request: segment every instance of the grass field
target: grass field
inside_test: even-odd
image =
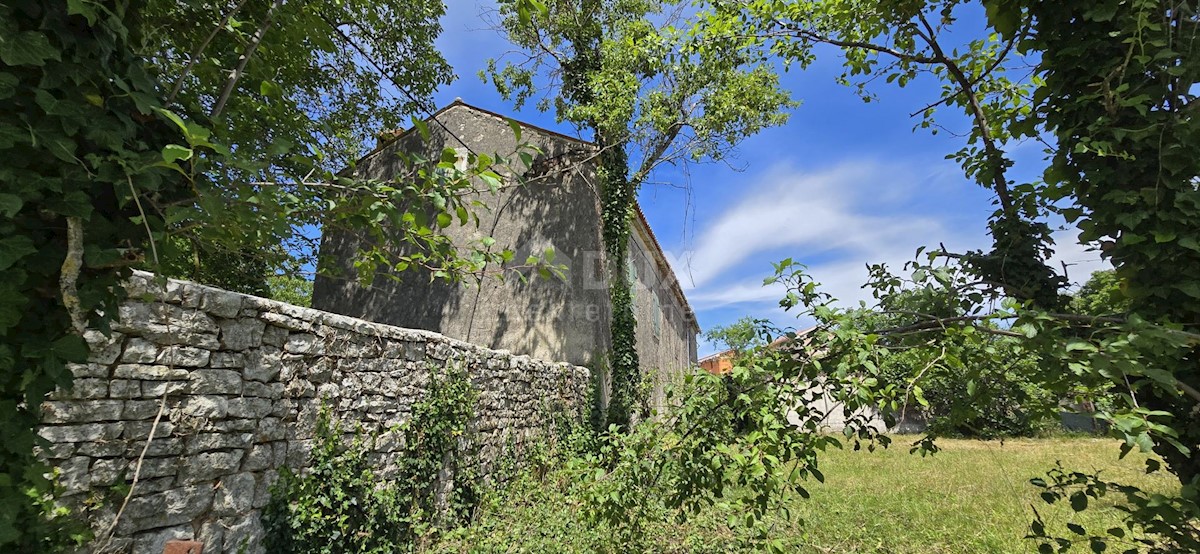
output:
[[[1084,471],[1102,470],[1106,478],[1165,493],[1179,484],[1165,472],[1147,475],[1143,472],[1145,456],[1131,454],[1124,460],[1117,460],[1117,444],[1107,439],[1029,439],[1000,441],[939,440],[943,450],[931,458],[908,454],[901,437],[892,448],[874,453],[834,451],[822,462],[827,480],[825,486],[813,488],[811,500],[794,502],[793,510],[806,524],[791,527],[786,533],[800,539],[795,546],[808,552],[884,552],[907,553],[976,552],[1028,552],[1037,546],[1022,538],[1027,533],[1035,505],[1050,529],[1064,530],[1068,521],[1102,529],[1119,525],[1121,513],[1111,508],[1112,496],[1077,515],[1063,502],[1049,507],[1037,497],[1039,490],[1027,482],[1062,461],[1066,469]]]
[[[1036,544],[1023,538],[1033,517],[1032,506],[1036,506],[1050,528],[1065,532],[1065,523],[1073,522],[1100,529],[1120,525],[1121,513],[1111,507],[1112,496],[1077,515],[1063,502],[1048,507],[1037,497],[1039,491],[1027,481],[1046,472],[1060,459],[1067,470],[1102,471],[1107,478],[1159,492],[1178,491],[1177,482],[1164,472],[1144,475],[1144,457],[1135,453],[1118,461],[1116,442],[1107,439],[1075,438],[992,441],[940,440],[941,452],[929,458],[908,453],[906,437],[898,437],[890,449],[873,452],[829,451],[820,461],[827,483],[812,483],[810,500],[795,498],[790,504],[793,520],[776,522],[776,538],[784,539],[788,550],[813,553],[919,553],[1034,552]],[[432,550],[455,552],[589,552],[593,551],[720,552],[747,550],[736,531],[726,526],[727,514],[713,509],[678,523],[667,520],[649,525],[647,546],[614,545],[609,532],[592,528],[579,517],[578,505],[551,473],[550,482],[518,488],[485,505],[477,522],[431,546]]]

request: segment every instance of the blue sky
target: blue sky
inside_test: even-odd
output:
[[[933,81],[918,81],[903,89],[880,82],[872,87],[879,99],[866,104],[849,88],[835,83],[842,63],[835,49],[824,49],[810,68],[785,74],[782,82],[801,103],[785,126],[770,129],[743,142],[731,162],[661,168],[652,180],[675,185],[647,184],[638,198],[704,329],[732,322],[745,315],[769,319],[781,326],[804,327],[805,323],[779,309],[780,289],[762,287],[762,279],[772,273],[771,263],[790,257],[804,264],[826,290],[847,304],[870,298],[860,287],[866,278],[865,264],[884,262],[899,270],[919,246],[943,244],[955,251],[988,247],[984,222],[993,209],[992,194],[967,180],[955,162],[944,157],[962,147],[964,139],[913,128],[918,121],[908,115],[939,97],[939,86]],[[519,112],[476,76],[488,59],[513,49],[481,16],[494,4],[472,0],[450,0],[438,43],[459,78],[436,94],[438,107],[460,97],[466,102],[571,135],[579,133],[529,105]],[[1070,280],[1079,283],[1101,266],[1098,255],[1076,244],[1074,229],[1058,231],[1058,258],[1070,264]],[[1031,142],[1010,150],[1017,164],[1012,176],[1021,183],[1036,179],[1042,166],[1041,146]],[[968,131],[968,121],[947,114],[938,121],[951,132]],[[701,343],[700,356],[716,351],[714,346]]]

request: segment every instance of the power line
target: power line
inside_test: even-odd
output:
[[[321,18],[345,41],[353,47],[379,74],[385,78],[413,104],[426,113],[426,119],[430,119],[439,125],[446,133],[452,137],[469,152],[478,158],[479,154],[457,135],[450,130],[446,125],[436,118],[436,113],[427,112],[427,108],[423,107],[423,103],[398,83],[396,79],[382,68],[380,64],[367,54],[363,48],[326,16],[322,13]],[[361,32],[368,34],[358,23],[354,22],[355,27]]]

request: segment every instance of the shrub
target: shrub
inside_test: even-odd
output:
[[[360,427],[347,439],[339,422],[333,420],[327,408],[323,406],[318,417],[313,451],[305,469],[298,473],[284,467],[263,514],[266,552],[287,554],[388,553],[411,548],[420,538],[436,530],[466,522],[478,501],[474,440],[469,428],[476,396],[464,373],[453,371],[441,376],[433,375],[427,397],[414,405],[410,419],[393,432],[402,433],[403,447],[395,454],[394,469],[386,478],[376,471],[377,457],[373,455],[379,432],[368,434]]]
[[[263,514],[266,551],[279,553],[390,552],[395,545],[407,542],[411,525],[402,499],[394,486],[379,486],[379,480],[368,457],[373,441],[367,441],[360,432],[348,443],[343,438],[340,424],[332,420],[327,410],[322,408],[317,427],[317,436],[308,466],[302,474],[283,468]]]
[[[991,348],[1005,354],[1001,356],[983,355],[969,349],[948,347],[943,359],[935,364],[906,352],[890,355],[884,360],[882,382],[892,383],[922,391],[920,397],[909,403],[906,416],[919,415],[926,420],[929,432],[935,435],[986,439],[1036,436],[1058,425],[1058,398],[1052,393],[1031,382],[1027,377],[1037,363],[1037,359],[1020,350],[1015,343],[1005,340],[993,341]]]

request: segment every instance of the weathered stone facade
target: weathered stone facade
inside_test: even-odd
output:
[[[600,186],[596,178],[595,144],[516,121],[457,100],[425,121],[430,138],[409,131],[363,158],[350,171],[360,178],[392,179],[406,171],[397,153],[420,153],[425,159],[438,159],[444,148],[510,156],[519,145],[510,125],[521,126],[521,141],[540,150],[527,168],[518,161],[499,170],[506,181],[496,192],[484,188],[467,198],[487,207],[475,210],[478,223],[440,229],[466,254],[484,236],[494,239],[496,248],[515,251],[514,266],[553,248],[555,264],[565,266],[563,279],[540,279],[530,270],[520,270],[531,278],[521,281],[509,269],[504,280],[488,278],[479,283],[454,283],[431,278],[427,271],[411,268],[363,287],[354,271],[353,254],[372,238],[345,232],[324,234],[320,254],[337,275],[319,275],[314,284],[313,306],[319,309],[394,325],[429,330],[477,344],[589,367],[605,372],[611,344],[611,307],[601,225]],[[637,350],[643,373],[652,379],[651,406],[661,410],[665,405],[665,385],[681,380],[695,362],[698,325],[678,280],[639,208],[632,219],[628,259],[617,263],[629,266],[637,330]],[[510,179],[509,170],[524,174],[524,185]]]
[[[587,369],[489,350],[429,332],[393,327],[175,280],[160,284],[148,274],[136,273],[129,285],[130,299],[122,305],[111,336],[89,330],[90,363],[74,366],[74,389],[56,393],[45,404],[41,435],[51,443],[41,454],[59,469],[64,502],[80,509],[101,538],[110,527],[144,449],[145,455],[130,502],[115,527],[111,551],[159,553],[168,539],[193,538],[205,542],[205,552],[261,552],[259,515],[280,466],[302,467],[311,449],[316,416],[323,402],[339,420],[389,427],[405,421],[413,404],[421,398],[434,370],[453,365],[464,369],[478,393],[475,422],[483,474],[507,449],[548,432],[552,414],[564,413],[580,418],[586,411]],[[388,473],[388,455],[400,447],[393,441],[379,441],[382,473]]]

